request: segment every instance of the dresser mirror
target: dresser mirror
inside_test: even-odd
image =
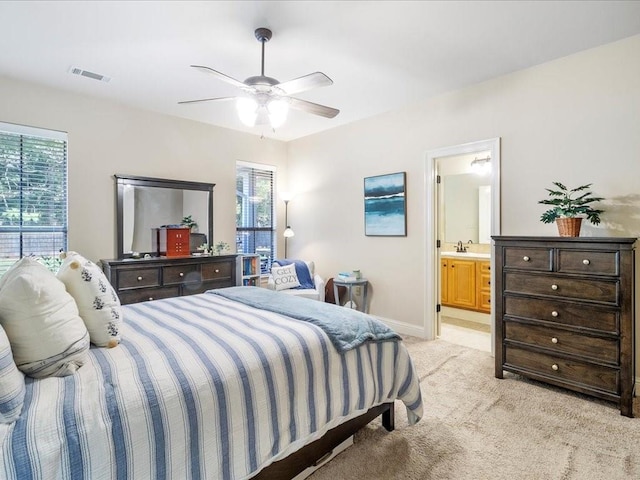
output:
[[[213,236],[213,189],[216,184],[124,175],[115,175],[116,182],[117,220],[116,218],[117,252],[118,258],[128,258],[147,255],[156,256],[153,246],[153,229],[169,225],[180,225],[184,217],[190,216],[199,226],[192,229],[192,239],[199,245],[191,244],[194,252],[201,243],[209,243]]]

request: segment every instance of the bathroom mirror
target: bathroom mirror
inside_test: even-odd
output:
[[[134,253],[155,255],[152,239],[152,229],[167,225],[180,225],[184,216],[190,216],[199,226],[192,231],[198,233],[198,243],[208,243],[213,237],[213,189],[216,184],[122,175],[115,175],[117,208],[116,216],[117,254],[119,258],[130,258]]]
[[[467,243],[470,239],[473,243],[490,244],[491,204],[491,177],[469,173],[465,174],[445,175],[442,178],[444,221],[444,234],[446,243],[456,243],[460,241]]]

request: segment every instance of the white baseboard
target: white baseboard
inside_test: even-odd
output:
[[[409,335],[421,338],[426,338],[424,327],[405,323],[390,319],[373,315],[374,317],[383,322],[398,333],[401,334]]]

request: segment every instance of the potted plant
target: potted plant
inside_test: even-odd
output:
[[[215,244],[215,251],[217,255],[222,255],[222,252],[227,251],[231,248],[230,247],[228,243],[223,241],[220,241]]]
[[[193,220],[191,215],[190,215],[183,217],[183,218],[181,222],[182,225],[190,228],[190,231],[194,231],[196,230],[198,226],[197,221]]]
[[[555,221],[558,226],[560,236],[571,237],[575,237],[579,236],[582,221],[585,217],[590,223],[596,225],[600,223],[600,215],[604,210],[594,208],[589,205],[602,200],[604,198],[594,196],[593,192],[588,191],[592,184],[587,184],[571,189],[559,182],[552,182],[558,189],[546,189],[549,194],[549,199],[539,201],[538,203],[552,206],[553,207],[543,213],[540,218],[543,223],[551,223]]]

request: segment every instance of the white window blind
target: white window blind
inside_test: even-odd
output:
[[[64,133],[0,123],[0,277],[16,260],[28,255],[39,256],[54,271],[59,263],[58,255],[60,251],[67,249],[68,212],[67,205],[67,139]]]
[[[259,254],[261,259],[261,273],[268,273],[275,256],[275,241],[274,184],[275,167],[243,162],[237,162],[237,185],[236,221],[237,253]]]

